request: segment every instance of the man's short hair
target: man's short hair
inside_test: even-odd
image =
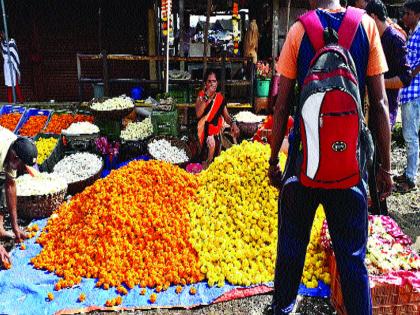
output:
[[[18,158],[26,165],[33,166],[36,162],[38,154],[38,152],[36,146],[32,140],[28,138],[24,137],[18,137],[14,142],[11,147],[15,152]]]
[[[408,10],[414,11],[416,14],[420,13],[420,0],[409,0],[404,4],[404,8]]]
[[[382,1],[378,0],[371,0],[366,7],[366,11],[368,15],[374,14],[377,16],[380,21],[385,22],[388,17],[388,15],[387,10],[385,5]]]

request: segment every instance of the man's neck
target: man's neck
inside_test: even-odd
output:
[[[319,0],[317,3],[318,8],[328,9],[330,10],[339,9],[341,6],[339,0]]]
[[[389,24],[389,23],[385,21],[383,23],[382,21],[378,23],[377,26],[379,33],[379,34],[381,37],[387,28],[388,28]]]
[[[418,20],[416,24],[414,24],[412,28],[411,27],[410,32],[414,32],[416,29],[418,25],[419,27],[419,24],[420,20]]]

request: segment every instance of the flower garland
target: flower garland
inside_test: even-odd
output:
[[[234,0],[233,2],[232,15],[232,19],[233,33],[234,55],[238,55],[239,53],[239,39],[240,41],[239,24],[240,19],[239,10],[239,5],[238,0]]]
[[[165,37],[171,34],[172,30],[172,27],[170,19],[171,5],[172,5],[171,1],[173,0],[162,0],[161,6],[162,20],[162,32]]]

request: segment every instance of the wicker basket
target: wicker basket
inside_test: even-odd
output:
[[[376,283],[371,289],[372,307],[374,315],[381,315],[385,314],[394,315],[418,315],[420,311],[420,292],[416,292],[410,285],[400,286],[387,283]],[[341,290],[340,278],[338,273],[335,256],[331,252],[328,256],[331,278],[331,302],[339,315],[346,315],[347,313],[345,309],[344,302]]]
[[[157,159],[150,153],[149,148],[149,144],[154,141],[157,140],[162,140],[162,139],[166,140],[174,146],[180,149],[184,150],[188,158],[188,161],[181,163],[175,163],[175,165],[177,165],[183,168],[185,168],[187,164],[191,161],[192,157],[192,153],[188,145],[183,141],[173,137],[165,136],[157,136],[150,139],[147,144],[147,152],[150,157],[154,159]]]
[[[237,125],[241,133],[241,136],[244,137],[253,137],[257,131],[259,126],[262,123],[260,122],[256,122],[250,123],[237,121]]]
[[[53,212],[56,209],[63,203],[66,194],[67,188],[61,191],[53,194],[34,196],[17,196],[17,207],[19,210],[19,216],[28,219],[39,219],[49,217]]]
[[[119,110],[101,111],[95,110],[91,108],[92,104],[95,103],[101,103],[105,101],[110,98],[101,98],[99,99],[92,99],[88,104],[90,110],[95,118],[95,119],[104,120],[110,120],[114,121],[121,120],[128,115],[133,111],[135,107],[133,101],[133,106],[129,108]]]
[[[92,176],[86,179],[68,184],[67,194],[72,195],[72,196],[83,191],[85,188],[91,185],[97,180],[100,178],[104,167],[104,163],[102,161],[102,166],[98,172]]]

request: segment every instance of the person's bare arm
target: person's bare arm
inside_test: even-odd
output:
[[[207,103],[202,96],[198,96],[195,103],[195,109],[197,118],[203,117],[202,116],[203,114],[207,105]]]
[[[280,188],[281,182],[281,172],[278,165],[278,157],[280,149],[286,133],[288,119],[290,112],[290,101],[295,82],[295,80],[289,79],[283,76],[280,76],[279,83],[279,89],[276,103],[274,107],[272,136],[271,144],[271,152],[269,172],[270,180],[273,186]]]
[[[419,74],[420,72],[420,65],[418,66],[412,70],[412,76],[413,78]]]
[[[2,263],[4,264],[7,263],[5,264],[10,264],[10,259],[9,255],[6,250],[1,244],[0,247],[0,258]]]
[[[388,89],[399,89],[404,87],[404,84],[398,76],[393,77],[388,79],[385,79],[385,88]]]
[[[222,114],[224,119],[225,119],[226,123],[230,125],[233,133],[234,137],[238,137],[240,132],[238,127],[235,121],[230,115],[228,111],[226,105],[225,107]]]
[[[390,165],[391,145],[391,137],[388,107],[388,102],[385,91],[385,87],[383,74],[367,78],[367,83],[370,103],[369,114],[369,128],[376,140],[378,151],[378,156],[380,160],[380,166],[377,177],[377,181],[378,189],[381,194],[382,199],[390,195],[392,188],[392,181],[390,175],[391,163]]]
[[[18,225],[17,212],[17,205],[16,188],[16,184],[14,178],[13,178],[7,174],[6,177],[5,188],[6,202],[9,213],[10,214],[12,229],[16,237],[16,241],[19,242],[28,237],[23,231],[21,231]]]

